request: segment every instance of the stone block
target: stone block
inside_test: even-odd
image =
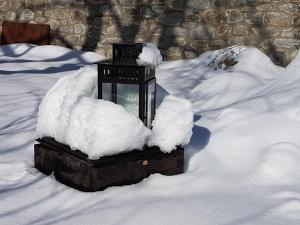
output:
[[[263,4],[256,7],[257,10],[262,11],[271,11],[276,10],[276,5],[272,3],[266,3],[268,4]]]
[[[192,13],[185,13],[184,18],[185,24],[190,23],[196,23],[198,22],[200,17],[199,16],[198,14]]]
[[[181,27],[170,27],[172,28],[168,28],[166,33],[168,34],[166,35],[175,36],[185,36],[189,33],[188,32],[187,28]]]
[[[209,11],[205,12],[204,17],[205,17],[205,21],[208,23],[219,23],[222,19],[222,15],[220,11],[216,10],[207,10]]]
[[[122,15],[121,8],[121,7],[114,6],[108,5],[102,5],[97,9],[100,16],[114,16],[116,15],[120,16]]]
[[[256,0],[231,0],[232,7],[233,6],[237,6],[246,5],[250,5],[256,2]]]
[[[196,50],[203,49],[208,49],[208,42],[203,40],[191,40],[190,46],[191,48]]]
[[[247,44],[249,41],[247,37],[243,36],[233,36],[228,39],[228,44],[231,45],[238,45]]]
[[[83,22],[85,21],[87,16],[87,12],[83,9],[73,9],[75,10],[71,10],[70,15],[71,20],[74,21],[78,21]]]
[[[195,52],[191,51],[184,51],[184,58],[188,59],[192,59],[197,57],[199,55]]]
[[[176,46],[183,47],[187,45],[187,39],[184,37],[175,37],[174,40],[174,44],[175,42]]]
[[[278,36],[280,35],[280,31],[277,29],[273,27],[263,28],[265,27],[252,27],[252,33],[257,36],[263,39],[273,37]]]
[[[294,28],[289,28],[282,30],[281,36],[284,37],[290,38],[294,38],[295,36],[296,35],[297,35],[300,30],[298,30]]]
[[[291,18],[287,15],[285,13],[277,12],[266,12],[264,16],[264,24],[270,26],[277,26],[285,27],[290,25],[291,23]]]
[[[247,35],[249,33],[248,28],[246,25],[238,24],[239,25],[235,25],[233,28],[233,34],[236,35]]]
[[[167,58],[170,60],[175,60],[182,59],[184,54],[183,51],[183,49],[179,47],[170,47],[167,51]]]
[[[52,3],[51,0],[25,0],[24,3],[25,1],[25,6],[28,8],[33,9],[31,8],[36,8],[40,7],[38,8],[45,7],[49,7],[53,6],[50,4]]]
[[[185,0],[174,0],[172,1],[171,2],[170,7],[178,10],[182,10],[186,9],[187,3],[187,1]]]
[[[276,38],[274,41],[274,46],[277,48],[296,48],[294,47],[300,43],[300,40],[298,40],[290,38]]]
[[[189,9],[194,12],[197,12],[205,10],[209,8],[209,0],[187,0],[188,2],[188,9]]]
[[[229,3],[229,1],[225,0],[214,0],[213,2],[215,7],[219,8],[222,7],[227,7]]]
[[[74,27],[74,32],[77,34],[84,34],[86,32],[86,28],[85,24],[81,23],[77,23],[79,24],[75,24]]]
[[[153,13],[151,9],[148,7],[142,7],[140,11],[140,15],[145,18],[149,18],[153,17]]]
[[[297,16],[293,18],[293,25],[296,26],[300,26],[300,16]]]
[[[208,25],[198,25],[198,26],[190,28],[190,37],[195,39],[199,39],[206,40],[213,38],[216,36],[216,31],[215,27]]]
[[[243,21],[243,16],[242,12],[238,9],[230,9],[229,10],[228,9],[226,14],[227,18],[227,22],[230,23],[239,23]]]
[[[21,21],[29,21],[33,19],[34,18],[34,14],[32,10],[28,9],[24,9],[21,13],[20,18]]]
[[[162,24],[167,25],[179,25],[182,21],[182,15],[179,13],[169,13],[167,14],[163,14],[156,18],[156,22],[157,21]]]
[[[5,20],[6,12],[4,10],[0,10],[0,21],[4,21]]]
[[[66,11],[68,10],[57,8],[59,9],[56,9],[46,10],[44,14],[45,14],[45,16],[53,19],[60,20],[64,20],[68,19],[69,15],[70,14]]]
[[[58,29],[62,32],[67,33],[73,33],[73,25],[72,27],[69,23],[68,25],[58,27],[60,28]]]
[[[69,44],[74,45],[80,45],[81,39],[80,35],[70,35],[66,37],[65,38],[65,39]]]
[[[14,11],[8,11],[5,16],[5,20],[16,20],[16,12]]]
[[[35,21],[38,23],[45,23],[46,22],[46,18],[44,17],[39,16],[35,18]]]
[[[46,23],[50,25],[50,28],[53,32],[53,30],[57,30],[59,28],[60,24],[57,20],[53,19],[51,19]]]
[[[6,0],[0,0],[0,9],[2,9],[6,10],[8,6],[8,4]]]
[[[260,25],[260,27],[263,23],[263,14],[260,12],[256,13],[255,11],[248,11],[250,12],[245,12],[244,15],[245,21],[247,24],[256,25]]]
[[[210,41],[209,45],[215,49],[219,49],[225,47],[227,43],[222,39],[218,39]]]
[[[217,28],[216,34],[220,36],[227,34],[231,32],[232,28],[230,25],[223,23],[224,24],[220,24]]]
[[[290,14],[294,14],[299,13],[299,10],[297,5],[292,3],[286,3],[288,4],[283,4],[279,6],[279,9],[284,12]]]
[[[267,38],[269,39],[264,39],[259,45],[262,49],[267,50],[274,48],[273,41],[274,43],[274,39],[272,38]]]

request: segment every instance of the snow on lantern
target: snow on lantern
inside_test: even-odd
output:
[[[113,44],[113,58],[112,62],[102,62],[98,64],[98,98],[114,102],[123,106],[128,111],[134,114],[142,120],[147,127],[151,128],[151,123],[154,117],[155,111],[156,80],[155,75],[155,69],[151,66],[141,66],[136,63],[136,59],[142,50],[143,44],[137,43],[139,44]]]

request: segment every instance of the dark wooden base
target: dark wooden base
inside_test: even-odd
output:
[[[48,137],[36,140],[40,143],[34,146],[34,153],[35,167],[42,172],[47,175],[54,173],[55,178],[62,183],[82,191],[99,191],[111,186],[117,186],[137,183],[150,175],[154,173],[160,173],[164,175],[174,175],[183,173],[184,159],[184,149],[179,146],[175,150],[170,153],[164,153],[160,151],[158,147],[147,147],[142,151],[136,150],[126,153],[110,156],[106,156],[96,160],[92,160],[88,159],[87,155],[77,150],[71,150],[69,146],[61,144],[52,138]]]

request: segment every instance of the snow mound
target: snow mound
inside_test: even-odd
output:
[[[90,159],[97,159],[103,156],[116,154],[134,149],[142,149],[150,132],[138,118],[132,114],[127,112],[124,108],[111,102],[86,97],[82,97],[74,107],[72,113],[65,136],[65,143],[67,143],[74,149],[79,149],[88,155]]]
[[[285,183],[297,182],[300,178],[300,164],[299,166],[300,158],[300,148],[290,143],[279,143],[273,145],[267,149],[263,152],[263,158],[261,164],[258,168],[258,173],[269,183]]]
[[[158,65],[162,63],[162,57],[158,48],[152,43],[145,43],[143,47],[142,52],[138,57],[138,58],[136,61],[138,65],[149,65],[153,67],[157,67]]]
[[[158,146],[164,152],[170,152],[178,145],[184,145],[189,143],[192,135],[193,121],[193,116],[194,116],[192,104],[187,100],[176,97],[170,95],[165,98],[156,112],[155,118],[152,124],[153,128],[152,134],[148,143],[151,146]]]
[[[97,70],[96,66],[87,66],[82,69],[60,79],[46,95],[39,107],[39,116],[36,131],[38,137],[50,136],[54,138],[58,141],[69,145],[74,149],[79,149],[93,159],[103,156],[140,148],[142,147],[150,133],[150,132],[137,117],[129,113],[124,109],[116,104],[100,100],[96,100],[97,92]]]
[[[282,67],[277,66],[273,64],[269,57],[259,50],[252,47],[244,47],[239,49],[241,51],[231,55],[236,62],[235,65],[225,70],[221,69],[216,70],[208,67],[211,67],[212,59],[218,59],[223,51],[222,50],[206,52],[199,57],[198,63],[202,64],[202,71],[205,71],[200,82],[196,83],[192,86],[185,88],[189,91],[184,95],[194,103],[196,113],[204,113],[218,108],[223,109],[234,104],[238,104],[247,100],[255,98],[265,93],[275,89],[282,84],[278,79],[284,71]],[[193,75],[193,70],[189,72]],[[281,79],[286,80],[286,77]]]

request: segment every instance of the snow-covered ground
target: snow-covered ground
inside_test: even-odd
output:
[[[215,70],[211,58],[216,52],[206,53],[197,59],[163,63],[157,69],[159,102],[167,92],[192,101],[196,115],[191,143],[185,146],[186,173],[169,177],[155,174],[136,185],[109,188],[102,192],[85,193],[69,188],[42,174],[33,167],[33,151],[38,107],[43,97],[59,78],[79,68],[79,66],[102,60],[102,57],[94,53],[84,53],[51,46],[36,47],[29,45],[13,45],[0,48],[0,217],[0,224],[48,224],[163,225],[270,225],[299,225],[300,215],[300,53],[287,68],[276,67],[267,57],[255,48],[245,48],[238,54],[234,56],[238,63],[231,68]]]

